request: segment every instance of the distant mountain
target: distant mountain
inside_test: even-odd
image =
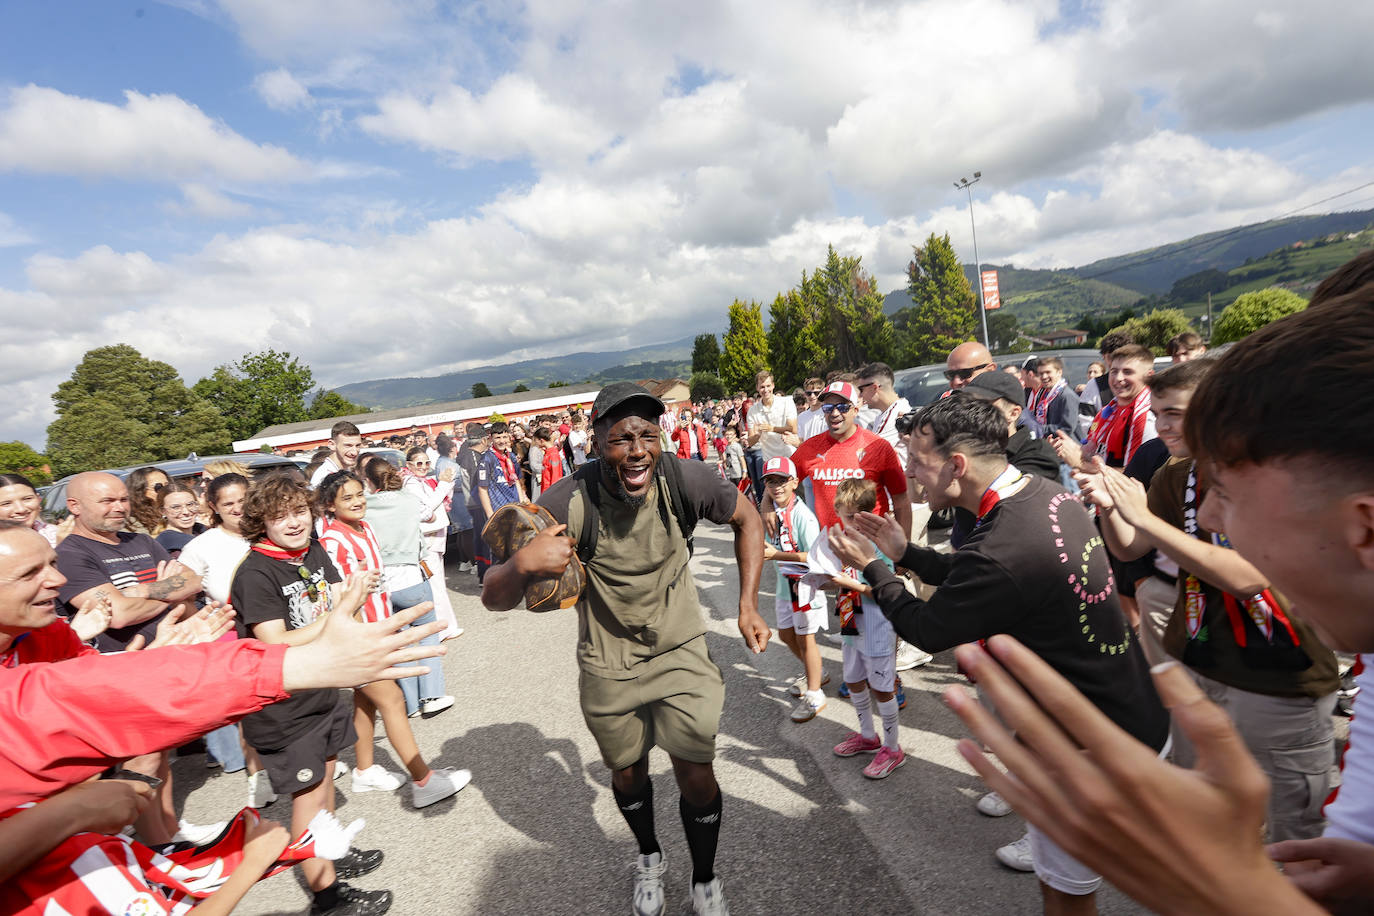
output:
[[[430,377],[390,378],[352,383],[333,389],[348,400],[376,409],[411,406],[469,398],[473,383],[482,382],[494,393],[508,392],[521,383],[532,389],[545,387],[552,381],[566,382],[632,380],[680,375],[689,370],[694,337],[687,337],[679,340],[616,351],[585,352],[499,365],[491,365]]]
[[[1205,301],[1156,302],[1168,295],[1176,281],[1213,268],[1236,277],[1235,286],[1213,296],[1214,310],[1226,305],[1240,293],[1277,282],[1298,285],[1309,284],[1344,261],[1332,260],[1348,249],[1350,257],[1362,249],[1360,241],[1317,255],[1280,259],[1280,253],[1297,245],[1315,248],[1374,225],[1374,210],[1284,218],[1201,235],[1179,242],[1101,260],[1080,267],[1061,269],[1024,269],[1007,265],[983,264],[983,270],[997,269],[1001,302],[1006,311],[1016,317],[1022,329],[1033,332],[1061,327],[1083,313],[1109,314],[1134,305],[1178,305],[1194,316],[1205,310]],[[887,294],[883,310],[889,315],[912,304],[904,288]],[[965,271],[972,285],[976,282],[975,267],[965,264]]]

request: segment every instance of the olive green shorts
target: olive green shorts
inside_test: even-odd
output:
[[[638,676],[628,680],[614,680],[580,672],[580,700],[584,718],[599,747],[604,762],[614,770],[622,770],[641,760],[655,744],[674,757],[694,763],[711,763],[715,755],[715,742],[724,700],[724,683],[719,669],[709,658],[704,634],[637,666]]]

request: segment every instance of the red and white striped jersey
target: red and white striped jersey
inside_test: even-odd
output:
[[[344,577],[373,570],[380,572],[384,569],[380,547],[370,526],[364,521],[358,522],[360,532],[332,518],[325,518],[319,540],[339,572]],[[376,622],[391,616],[391,606],[388,592],[382,588],[369,594],[361,609],[365,622]]]

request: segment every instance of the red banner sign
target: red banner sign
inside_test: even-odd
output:
[[[989,270],[981,273],[984,308],[987,312],[1000,308],[1000,299],[997,274],[996,270]]]

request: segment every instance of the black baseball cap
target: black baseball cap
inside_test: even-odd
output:
[[[603,388],[598,394],[593,404],[589,419],[594,426],[601,418],[619,411],[619,408],[640,400],[653,409],[655,417],[661,415],[666,409],[663,401],[641,386],[631,382],[615,382]]]
[[[1025,405],[1025,392],[1019,381],[1003,371],[992,371],[975,376],[961,390],[971,395],[987,400],[1004,399],[1024,409]]]

